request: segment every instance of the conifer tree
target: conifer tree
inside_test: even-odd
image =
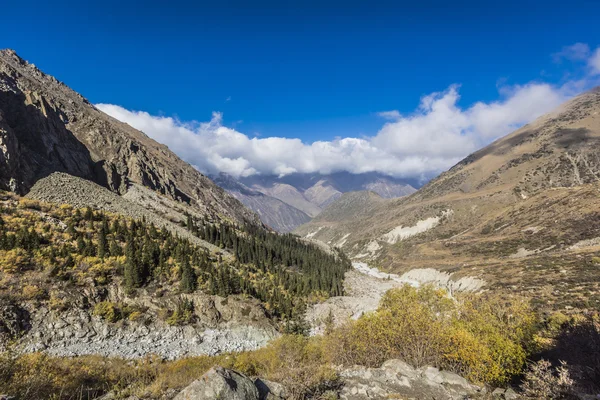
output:
[[[183,262],[181,266],[181,270],[182,274],[181,278],[180,287],[181,291],[185,293],[192,293],[196,288],[197,283],[196,279],[196,275],[194,271],[186,257]]]
[[[106,236],[106,232],[103,226],[100,230],[98,236],[98,246],[97,253],[98,257],[103,259],[105,256],[108,250],[108,244]]]

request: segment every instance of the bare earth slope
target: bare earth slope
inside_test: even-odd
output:
[[[121,195],[125,194],[132,184],[137,184],[175,200],[190,204],[200,213],[212,219],[225,218],[240,223],[246,221],[259,224],[258,218],[235,199],[194,168],[180,159],[165,146],[154,141],[141,132],[102,113],[80,95],[52,77],[43,73],[32,64],[27,63],[12,50],[0,50],[0,188],[24,194],[40,179],[54,172],[63,172],[93,181]]]
[[[573,98],[554,112],[543,117],[471,155],[409,197],[398,199],[367,201],[353,212],[343,203],[335,202],[317,218],[295,230],[298,234],[341,246],[354,258],[393,272],[404,272],[413,268],[435,268],[466,275],[478,276],[499,286],[508,286],[558,304],[567,303],[585,307],[591,303],[600,306],[600,260],[597,256],[600,246],[600,88]]]

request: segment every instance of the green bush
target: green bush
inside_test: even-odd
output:
[[[117,322],[123,318],[123,314],[120,308],[116,303],[105,301],[96,304],[93,311],[93,315],[99,316],[101,318],[109,322]]]

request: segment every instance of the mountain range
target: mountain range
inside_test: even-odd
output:
[[[347,172],[337,172],[332,174],[308,173],[296,173],[280,177],[273,175],[255,175],[236,179],[224,173],[214,176],[213,180],[248,207],[259,215],[264,223],[281,232],[288,232],[309,221],[320,213],[344,193],[365,190],[372,191],[384,198],[398,198],[413,193],[419,185],[418,181],[401,179],[374,172],[355,174]]]
[[[508,383],[517,376],[538,384],[540,379],[528,377],[526,361],[551,354],[555,363],[566,358],[582,393],[597,390],[599,330],[596,311],[600,306],[600,87],[579,95],[548,114],[472,154],[419,189],[420,183],[375,173],[352,174],[346,172],[233,177],[223,173],[209,178],[142,132],[101,112],[82,96],[9,50],[0,50],[0,391],[9,390],[20,398],[269,399],[326,398],[356,399],[377,398],[518,398]],[[220,363],[239,369],[253,378],[219,367],[203,372]],[[544,370],[548,380],[567,370]],[[482,384],[504,386],[493,391]]]

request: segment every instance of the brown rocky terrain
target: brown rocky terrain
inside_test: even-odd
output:
[[[120,195],[126,194],[133,184],[137,184],[176,201],[189,204],[207,217],[217,220],[224,218],[240,223],[244,222],[259,223],[258,218],[238,201],[214,184],[211,180],[183,161],[166,147],[149,138],[143,133],[99,111],[83,97],[53,77],[45,74],[31,64],[22,59],[13,50],[1,50],[0,58],[0,188],[23,194],[27,193],[36,182],[54,172],[63,172],[95,182]]]
[[[315,219],[296,230],[299,235],[313,238],[341,247],[354,258],[391,272],[402,273],[414,268],[434,268],[461,275],[477,276],[499,287],[508,287],[540,299],[546,305],[588,307],[600,304],[600,260],[597,256],[600,233],[600,145],[600,89],[596,88],[573,99],[551,113],[474,153],[412,195],[402,199],[381,199],[365,195],[339,199]]]

